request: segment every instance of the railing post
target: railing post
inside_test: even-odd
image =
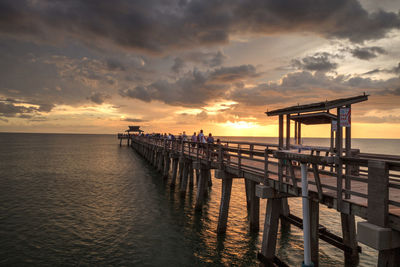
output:
[[[222,146],[223,145],[219,144],[218,151],[218,159],[219,169],[222,169],[223,167],[223,153]]]
[[[238,173],[239,171],[238,175],[240,175],[241,171],[241,147],[239,143],[238,145]]]
[[[382,227],[386,227],[388,222],[388,211],[389,189],[389,177],[388,166],[386,162],[381,161],[369,160],[368,163],[368,222]]]
[[[264,184],[267,185],[268,185],[269,172],[268,153],[269,150],[267,146],[264,152],[264,159],[265,157],[264,162]]]

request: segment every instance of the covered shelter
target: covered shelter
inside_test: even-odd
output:
[[[139,128],[141,127],[139,126],[128,126],[128,129],[124,131],[128,133],[129,136],[130,132],[135,133],[140,133],[145,132]]]
[[[364,93],[363,95],[302,105],[291,106],[266,112],[267,116],[279,116],[279,150],[289,150],[292,148],[290,142],[290,133],[291,121],[295,121],[295,144],[301,145],[301,128],[303,124],[306,125],[331,124],[331,129],[330,148],[325,153],[334,153],[336,160],[335,167],[337,178],[337,198],[337,210],[341,212],[341,218],[343,237],[344,243],[351,249],[345,252],[345,259],[354,262],[358,262],[358,256],[357,243],[354,237],[356,232],[354,215],[348,214],[342,212],[343,198],[343,192],[345,192],[345,199],[349,199],[351,190],[351,181],[349,177],[355,170],[349,165],[345,165],[345,174],[343,177],[343,163],[341,159],[344,151],[344,156],[351,156],[352,152],[351,147],[351,105],[368,100],[368,96]],[[278,164],[278,179],[283,182],[283,170],[286,169],[286,176],[290,170],[292,163],[279,159]],[[307,165],[302,164],[302,181],[306,184],[304,187],[305,192],[303,196],[308,196],[307,191],[307,175],[308,169]],[[322,190],[319,175],[317,174],[318,177],[314,177],[318,190],[322,195]],[[286,116],[286,143],[284,146],[284,116]],[[308,217],[308,208],[304,208],[307,204],[303,202],[303,216]],[[286,199],[282,208],[288,214],[289,210]],[[343,127],[345,127],[345,149],[343,152]],[[314,175],[319,172],[317,164],[313,168]],[[318,205],[314,206],[313,214],[318,214]],[[344,190],[343,187],[343,178],[345,178]],[[319,257],[314,255],[314,259]]]
[[[331,150],[336,152],[336,154],[341,155],[343,147],[343,127],[346,127],[346,152],[350,153],[351,147],[351,105],[368,100],[368,95],[364,93],[363,95],[320,102],[302,105],[298,105],[274,110],[266,112],[267,116],[279,116],[279,147],[282,149],[290,149],[290,123],[292,119],[295,123],[295,144],[301,144],[301,130],[302,124],[308,125],[327,124],[331,124],[331,142],[330,146]],[[284,148],[284,135],[283,131],[284,119],[284,115],[286,115],[286,144]],[[336,114],[329,111],[336,110]]]
[[[126,135],[127,143],[128,147],[130,142],[131,137],[131,133],[139,133],[139,134],[143,132],[145,132],[139,128],[141,127],[139,126],[128,126],[128,129],[124,131],[128,134]],[[125,137],[121,135],[118,135],[120,139],[120,146],[122,143],[122,139]]]

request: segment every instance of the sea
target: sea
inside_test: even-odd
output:
[[[226,235],[218,236],[216,232],[221,192],[221,181],[215,178],[202,212],[194,212],[196,188],[189,189],[185,197],[181,197],[177,188],[171,188],[169,181],[165,181],[157,171],[131,148],[124,145],[120,147],[116,135],[50,134],[0,133],[0,266],[258,266],[257,253],[260,250],[266,201],[261,199],[260,233],[253,233],[249,231],[245,200],[243,179],[234,179]],[[277,245],[277,256],[290,266],[301,266],[303,251],[302,231],[293,225],[288,231],[279,231]],[[352,145],[363,152],[400,155],[400,139],[352,139]],[[343,252],[320,240],[320,266],[344,266]],[[334,210],[320,205],[320,223],[336,234],[341,236],[340,215]],[[377,266],[377,252],[361,244],[360,266]],[[276,144],[277,138],[259,137],[220,137],[224,140],[250,141]],[[301,218],[301,203],[299,199],[289,199],[290,211]],[[304,144],[327,146],[330,139],[318,138],[304,138]]]

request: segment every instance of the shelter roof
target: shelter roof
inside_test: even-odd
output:
[[[140,126],[127,126],[130,128],[124,132],[142,132],[144,131],[140,129]]]
[[[319,112],[315,113],[309,113],[298,115],[291,115],[290,119],[300,123],[308,125],[325,124],[330,124],[332,120],[337,120],[337,116],[333,114],[326,112]]]
[[[305,112],[323,111],[326,110],[356,103],[362,102],[368,100],[368,95],[365,94],[363,95],[353,97],[337,99],[329,101],[318,102],[309,104],[293,106],[289,107],[266,112],[267,116],[273,116],[287,114],[293,114]]]

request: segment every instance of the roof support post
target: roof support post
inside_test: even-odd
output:
[[[340,107],[338,107],[337,110],[337,121],[336,142],[336,155],[338,159],[336,168],[337,172],[337,210],[341,212],[342,200],[342,163],[340,159],[341,155],[342,157],[343,141],[342,130],[340,114]]]
[[[286,149],[289,150],[290,148],[290,114],[287,114],[286,117]]]

